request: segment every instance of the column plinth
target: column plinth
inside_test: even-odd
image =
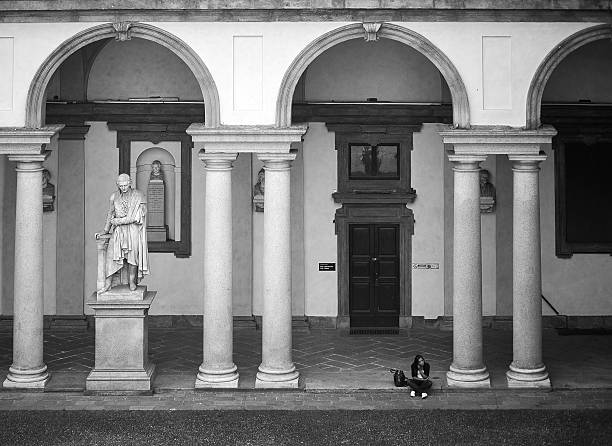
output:
[[[482,321],[482,281],[480,191],[479,180],[480,162],[485,160],[487,156],[456,155],[449,153],[449,160],[453,163],[454,179],[454,228],[453,261],[453,360],[447,375],[448,387],[490,387],[489,374],[483,362]]]
[[[539,163],[546,159],[546,155],[542,153],[540,155],[520,156],[508,156],[513,163],[513,360],[506,374],[509,387],[551,387],[550,380],[542,359],[542,319],[541,296],[541,267],[539,197]]]
[[[42,205],[42,163],[50,152],[38,155],[9,156],[9,160],[17,162],[17,178],[15,235],[14,309],[13,340],[13,362],[3,384],[4,388],[38,389],[42,390],[49,379],[49,374],[43,360],[43,323],[44,305],[43,282],[43,244]]]
[[[290,193],[290,172],[291,162],[295,159],[296,153],[258,155],[264,163],[265,177],[264,230],[263,277],[264,288],[263,297],[262,338],[262,362],[258,370],[256,381],[256,388],[298,388],[299,373],[292,362],[291,273]]]
[[[239,374],[233,360],[232,271],[232,191],[231,174],[233,163],[237,157],[236,153],[208,153],[200,152],[199,158],[204,162],[206,172],[204,244],[204,304],[203,327],[203,361],[199,368],[195,383],[195,388],[238,388]]]

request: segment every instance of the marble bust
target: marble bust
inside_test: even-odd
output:
[[[261,168],[258,173],[257,177],[257,181],[253,188],[253,201],[256,212],[263,212],[264,210],[265,181],[265,172],[264,168]]]
[[[494,212],[496,203],[496,191],[494,185],[490,181],[490,172],[485,169],[480,169],[480,207],[481,213],[490,213]]]

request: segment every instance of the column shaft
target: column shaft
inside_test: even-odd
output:
[[[290,220],[290,165],[296,154],[284,154],[259,156],[264,161],[265,177],[264,237],[263,274],[264,295],[262,325],[262,361],[257,374],[256,387],[297,387],[299,374],[292,361],[292,325],[291,302],[291,243]]]
[[[233,325],[232,302],[232,195],[231,178],[232,164],[237,154],[213,154],[201,153],[200,158],[204,161],[206,172],[204,246],[204,290],[203,361],[196,379],[195,387],[237,387],[239,376],[237,368],[233,362]]]
[[[42,213],[42,162],[48,156],[46,154],[8,158],[18,162],[17,175],[15,235],[14,313],[13,342],[13,361],[4,384],[4,388],[43,388],[50,377],[43,359],[43,321],[44,305],[43,282],[43,236]]]
[[[453,262],[453,361],[447,374],[448,386],[465,387],[490,387],[489,375],[483,361],[482,332],[482,272],[481,253],[479,163],[485,160],[485,156],[467,156],[449,155],[449,159],[453,162],[454,178],[454,229]]]
[[[537,386],[549,387],[550,383],[547,372],[542,360],[542,338],[541,269],[539,188],[539,163],[546,158],[544,154],[525,157],[509,156],[513,163],[513,331],[513,360],[507,373],[508,385],[512,387]]]

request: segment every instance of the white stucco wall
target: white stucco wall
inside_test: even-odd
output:
[[[536,68],[550,50],[564,38],[577,31],[593,25],[588,23],[434,23],[396,23],[420,33],[447,55],[460,74],[469,94],[472,124],[501,124],[517,126],[524,126],[526,93]],[[274,122],[276,101],[281,81],[290,64],[303,48],[324,33],[347,24],[342,22],[274,23],[207,23],[203,26],[190,22],[151,23],[166,30],[186,42],[202,59],[214,78],[221,102],[221,121],[226,124],[270,124]],[[44,60],[61,42],[96,23],[63,23],[59,24],[11,23],[0,24],[0,36],[14,37],[14,57],[4,56],[1,64],[19,74],[14,76],[12,90],[13,103],[10,109],[0,110],[0,126],[20,126],[24,124],[26,95],[33,75]],[[483,81],[482,39],[487,36],[510,36],[511,72],[511,109],[493,110],[483,108]],[[240,66],[262,66],[261,85],[252,83],[252,79],[234,76],[235,63],[233,56],[235,50],[241,53]],[[241,50],[241,45],[235,46],[235,37],[261,36],[261,50],[249,52]],[[233,96],[247,94],[262,96],[261,106],[242,108],[243,101]],[[236,79],[250,82],[246,90]],[[494,60],[486,66],[497,66]]]
[[[411,172],[412,187],[417,191],[417,197],[414,203],[407,206],[413,209],[415,222],[412,250],[412,263],[439,263],[439,269],[412,269],[412,315],[421,316],[430,319],[444,314],[444,191],[443,166],[445,155],[441,139],[438,133],[440,126],[435,124],[424,124],[421,131],[413,135],[412,167]],[[412,268],[412,265],[404,265],[403,268]]]
[[[87,95],[89,101],[104,99],[121,99],[126,100],[130,98],[155,96],[168,97],[178,97],[181,101],[194,100],[202,100],[202,93],[193,74],[184,62],[171,51],[153,42],[142,39],[133,39],[125,42],[112,41],[104,47],[96,58],[90,71]]]
[[[327,131],[324,123],[309,123],[309,127],[303,141],[304,173],[304,257],[305,297],[305,313],[311,316],[338,316],[338,282],[337,271],[318,271],[318,262],[337,263],[337,241],[335,233],[334,218],[336,210],[339,206],[333,201],[332,194],[337,189],[337,154],[335,150],[335,133]]]

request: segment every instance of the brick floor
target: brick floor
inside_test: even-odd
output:
[[[295,330],[293,336],[293,358],[302,378],[303,387],[307,390],[362,389],[394,390],[389,368],[407,368],[416,354],[423,354],[431,364],[434,389],[445,389],[445,373],[452,360],[452,332],[429,329],[414,329],[397,336],[350,336],[345,331],[327,330]],[[543,341],[544,362],[549,370],[553,389],[578,389],[585,388],[612,389],[612,336],[599,335],[577,336],[562,336],[553,330],[544,330]],[[151,329],[149,333],[150,357],[158,368],[154,386],[157,391],[192,389],[202,357],[202,331],[195,329]],[[44,335],[45,360],[52,374],[49,391],[83,390],[86,375],[94,365],[94,331],[46,331]],[[484,359],[490,373],[493,389],[506,389],[505,371],[512,359],[512,331],[484,329]],[[261,332],[253,329],[241,328],[234,331],[234,359],[241,376],[241,389],[253,389],[257,368],[261,359]],[[12,333],[0,333],[0,380],[4,378],[12,359]]]

